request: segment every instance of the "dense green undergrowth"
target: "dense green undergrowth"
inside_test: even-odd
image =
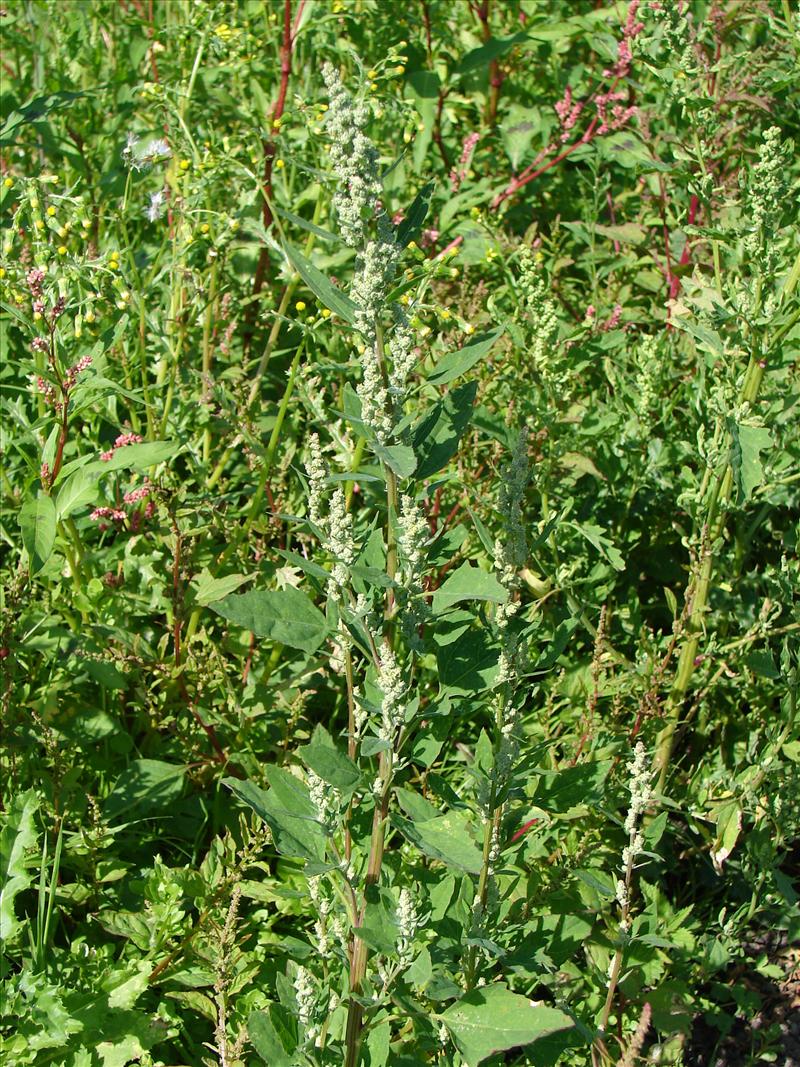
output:
[[[798,377],[798,22],[788,2],[609,4],[552,0],[310,0],[10,2],[2,19],[2,623],[2,1059],[16,1065],[340,1065],[607,1065],[789,1062],[788,1035],[767,1008],[782,997],[798,925]],[[727,1036],[744,1033],[734,1060],[716,1060]]]

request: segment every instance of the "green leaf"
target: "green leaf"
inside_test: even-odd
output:
[[[397,227],[396,238],[399,245],[404,248],[417,237],[428,213],[430,202],[435,186],[434,182],[428,182],[419,192],[410,206],[403,219]]]
[[[297,1046],[297,1037],[296,1024],[279,1004],[271,1004],[266,1011],[255,1011],[250,1014],[247,1024],[248,1035],[256,1052],[269,1067],[290,1067],[295,1062],[294,1053]]]
[[[477,391],[477,382],[473,381],[458,387],[434,405],[430,412],[418,423],[413,435],[414,451],[417,457],[416,477],[421,480],[429,477],[444,467],[457,451],[460,439],[469,424]]]
[[[427,379],[429,384],[438,385],[444,385],[459,377],[471,368],[485,356],[504,333],[504,327],[499,327],[489,333],[480,335],[457,351],[449,353],[439,360],[431,375]]]
[[[170,459],[180,451],[181,446],[179,442],[159,441],[154,441],[126,445],[115,449],[109,460],[93,462],[90,466],[84,469],[88,471],[99,471],[103,473],[125,469],[130,470],[142,471]]]
[[[626,566],[624,559],[618,549],[614,546],[613,542],[606,537],[601,527],[587,523],[569,523],[584,536],[617,571],[624,571]]]
[[[119,775],[110,794],[102,805],[105,818],[112,820],[120,816],[137,819],[157,813],[166,814],[182,794],[185,770],[184,766],[151,759],[134,760],[129,767]]]
[[[317,649],[328,633],[328,625],[324,616],[305,593],[293,587],[278,591],[253,590],[243,594],[233,594],[209,605],[214,612],[260,637],[311,653]]]
[[[317,724],[310,744],[299,747],[298,754],[305,764],[324,781],[338,790],[345,796],[351,795],[359,784],[361,776],[356,764],[346,755],[337,749],[331,736],[322,725]]]
[[[282,768],[270,767],[264,771],[271,789],[265,791],[254,783],[232,778],[223,779],[223,784],[257,813],[272,830],[276,848],[284,855],[306,859],[316,862],[324,859],[325,849],[324,829],[316,819],[316,811],[303,782]]]
[[[36,498],[28,500],[20,510],[19,521],[23,544],[28,554],[32,574],[38,573],[47,562],[52,552],[56,535],[56,510],[52,498],[40,490]]]
[[[461,601],[478,600],[501,604],[508,600],[508,590],[500,584],[496,577],[465,561],[460,567],[455,570],[433,594],[432,607],[435,614],[445,611]]]
[[[739,502],[745,502],[750,499],[754,490],[763,483],[764,472],[760,453],[772,447],[772,439],[769,429],[765,427],[730,421],[730,428],[732,444],[731,461],[739,496]]]
[[[56,516],[59,521],[67,517],[77,510],[96,501],[100,488],[97,475],[88,469],[82,468],[75,471],[61,486],[55,502]]]
[[[191,586],[195,593],[196,603],[201,606],[207,606],[216,601],[223,599],[243,584],[256,576],[256,571],[249,574],[234,574],[218,578],[214,578],[208,569],[204,568],[197,577],[192,580]]]
[[[451,811],[443,815],[421,822],[413,822],[396,814],[392,816],[392,822],[422,853],[447,865],[474,874],[479,874],[482,866],[482,853],[475,843],[471,831],[467,815],[459,811]]]
[[[413,449],[406,445],[383,445],[377,442],[373,446],[375,454],[380,459],[400,478],[409,478],[414,472],[417,461]]]
[[[328,278],[296,249],[285,241],[282,246],[291,264],[319,300],[332,312],[348,323],[353,323],[355,315],[355,305],[351,299],[334,287]]]
[[[467,630],[452,641],[443,644],[441,632],[433,635],[437,645],[436,656],[441,686],[453,695],[481,692],[491,687],[498,672],[498,651],[487,631],[476,626]]]
[[[458,74],[464,74],[490,63],[508,52],[515,44],[525,41],[529,38],[526,33],[520,32],[506,38],[498,38],[490,37],[487,42],[465,54],[456,68]]]
[[[634,223],[625,223],[618,225],[607,225],[595,224],[595,231],[611,240],[634,245],[643,242],[647,234],[647,230],[641,225]]]
[[[14,909],[14,899],[21,892],[29,888],[34,880],[34,872],[29,869],[31,862],[38,867],[38,856],[31,855],[37,844],[38,834],[34,817],[39,805],[39,800],[33,789],[12,796],[9,806],[3,818],[3,825],[0,834],[0,942],[8,946],[22,925],[17,918]]]
[[[492,984],[469,992],[439,1016],[450,1032],[468,1067],[475,1067],[492,1054],[532,1043],[555,1032],[571,1029],[574,1025],[568,1015],[556,1009],[511,992],[504,985]],[[540,1066],[548,1062],[554,1063],[555,1059],[549,1060],[537,1058],[530,1060]]]

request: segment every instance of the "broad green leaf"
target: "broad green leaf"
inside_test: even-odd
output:
[[[763,483],[764,472],[760,453],[773,447],[770,430],[765,427],[730,421],[730,428],[732,445],[731,461],[740,501],[745,502],[751,498],[753,491]]]
[[[214,612],[260,637],[270,639],[287,646],[309,652],[315,651],[328,634],[328,625],[324,615],[316,607],[305,593],[293,587],[282,590],[255,590],[242,594],[233,594],[209,605]]]
[[[32,574],[38,573],[47,562],[52,552],[56,535],[56,510],[52,498],[40,490],[36,498],[28,500],[20,510],[19,521],[23,544],[28,554]]]
[[[13,142],[24,125],[38,122],[47,117],[51,112],[68,107],[76,100],[93,95],[93,90],[77,91],[61,91],[37,97],[21,108],[13,111],[8,115],[0,131],[0,145],[5,145]]]
[[[396,814],[392,816],[392,822],[422,853],[447,865],[474,874],[480,874],[482,862],[482,853],[475,843],[467,816],[461,811],[450,811],[444,815],[421,822],[413,822]]]
[[[373,447],[376,456],[380,459],[400,478],[409,478],[414,472],[417,461],[413,449],[406,445],[397,444],[391,445],[383,445],[376,442]]]
[[[19,893],[29,888],[34,881],[34,873],[30,865],[38,866],[38,856],[32,855],[39,839],[34,817],[39,805],[39,799],[32,789],[23,793],[12,795],[9,806],[3,818],[3,825],[0,834],[0,941],[8,947],[21,926],[14,909],[14,900]]]
[[[204,568],[191,584],[197,604],[201,606],[206,606],[216,601],[223,599],[242,585],[256,576],[256,572],[249,574],[234,574],[218,578],[214,578],[208,569]]]
[[[742,810],[738,801],[735,799],[720,805],[716,813],[716,832],[710,854],[712,862],[717,874],[722,874],[724,864],[732,852],[738,840],[742,827]]]
[[[491,984],[468,993],[439,1016],[452,1036],[468,1067],[475,1067],[492,1054],[532,1043],[555,1032],[570,1029],[575,1025],[567,1015],[559,1010],[514,993],[501,984]],[[556,1061],[537,1058],[533,1061],[539,1066]]]
[[[417,457],[416,478],[421,480],[429,477],[444,467],[457,450],[460,439],[469,424],[477,389],[477,382],[469,382],[455,389],[434,405],[430,412],[418,423],[413,435],[414,451]]]
[[[355,315],[355,304],[342,292],[334,287],[330,280],[301,253],[287,242],[283,242],[283,248],[291,264],[297,271],[314,294],[329,310],[347,322],[353,323]]]
[[[499,327],[489,333],[480,335],[458,350],[447,354],[440,360],[427,380],[429,384],[442,385],[449,383],[468,371],[485,356],[504,333],[504,327]]]
[[[492,37],[484,44],[472,50],[462,57],[456,69],[459,74],[464,74],[489,64],[494,60],[507,53],[514,45],[527,40],[527,33],[520,32],[506,38],[496,38]]]
[[[359,784],[361,776],[357,767],[349,757],[336,748],[332,737],[322,725],[317,724],[310,744],[298,747],[298,755],[306,765],[324,781],[338,790],[345,796],[349,796]]]
[[[291,1067],[295,1062],[294,1052],[297,1046],[297,1036],[296,1023],[280,1005],[271,1004],[266,1011],[255,1011],[250,1014],[247,1024],[248,1035],[256,1052],[268,1067]]]
[[[232,778],[223,779],[223,784],[248,805],[265,821],[272,831],[276,847],[282,854],[316,862],[324,860],[325,850],[325,830],[316,818],[316,811],[303,782],[282,768],[270,767],[264,771],[271,789],[265,791],[254,783]]]
[[[130,766],[119,775],[110,794],[103,804],[104,815],[109,821],[120,817],[138,819],[157,813],[166,814],[182,794],[185,770],[184,766],[151,759],[140,759],[132,762]]]
[[[441,643],[441,633],[434,634],[434,639],[437,644],[436,656],[441,686],[453,695],[481,692],[491,687],[496,677],[498,669],[498,650],[486,630],[473,626],[452,641]]]
[[[111,457],[106,461],[100,460],[91,464],[86,470],[104,473],[125,469],[129,470],[142,471],[170,459],[180,451],[181,446],[179,442],[161,441],[154,441],[126,445],[115,449]]]
[[[433,594],[432,607],[435,614],[445,611],[457,603],[464,601],[475,600],[487,601],[498,604],[505,603],[508,598],[508,591],[500,583],[495,576],[466,561],[455,570]]]
[[[99,484],[97,474],[89,470],[81,468],[76,470],[61,486],[55,502],[56,514],[58,521],[64,519],[80,508],[95,502],[99,494]]]

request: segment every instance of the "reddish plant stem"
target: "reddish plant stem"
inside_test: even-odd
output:
[[[270,113],[268,132],[262,143],[264,158],[262,181],[263,200],[262,209],[262,222],[265,230],[269,230],[274,218],[271,205],[273,194],[272,184],[274,159],[276,154],[275,134],[276,126],[284,113],[289,81],[291,75],[293,54],[296,37],[306,0],[299,0],[293,21],[291,0],[284,0],[282,41],[280,48],[280,79],[277,99]],[[260,251],[254,278],[252,296],[257,297],[263,288],[269,264],[269,251],[265,244]],[[248,349],[252,336],[252,322],[256,309],[256,302],[252,301],[248,311],[249,322],[245,337],[245,345]]]

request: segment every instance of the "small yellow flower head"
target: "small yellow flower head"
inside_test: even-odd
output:
[[[271,126],[272,125],[273,130],[280,130],[282,122],[282,120],[279,116],[278,118],[273,119]]]
[[[108,265],[110,270],[115,271],[119,269],[119,262],[115,259],[111,259]]]
[[[59,256],[63,256],[66,255],[68,250],[66,246],[62,245],[60,245],[57,250]]]
[[[14,180],[7,176],[4,180],[3,184],[5,188],[10,188],[14,185],[13,181]]]
[[[442,320],[446,321],[450,319],[451,315],[450,311],[446,308],[441,311],[440,316]]]
[[[395,73],[398,75],[402,75],[405,73],[405,69],[406,69],[404,65],[400,64],[395,69]]]
[[[179,166],[180,170],[186,172],[190,167],[190,162],[187,158],[180,161]]]
[[[317,125],[312,128],[312,132],[317,136],[321,134],[323,129],[319,126]],[[329,150],[329,146],[326,146],[326,150]]]
[[[374,81],[370,83],[370,91],[374,93],[375,92],[376,92],[378,88],[378,84]]]
[[[239,229],[240,225],[239,220],[235,219],[231,219],[229,226],[231,231],[235,232]]]
[[[58,237],[65,238],[69,232],[70,227],[68,225],[64,225],[58,229]]]
[[[47,208],[46,212],[47,216],[52,218],[56,214],[56,210],[54,206],[53,207],[52,205]]]
[[[367,72],[367,76],[372,82],[377,78],[378,74],[373,68]]]
[[[400,303],[407,307],[410,302],[410,295],[407,293],[405,293],[400,296]]]
[[[209,234],[210,228],[209,224],[205,223],[201,225],[200,229],[201,233],[205,234]]]
[[[43,220],[37,219],[34,224],[36,229],[40,231],[44,230],[45,226]]]
[[[84,317],[84,322],[91,324],[96,321],[96,317],[94,311],[88,311]]]
[[[0,279],[4,278],[6,274],[6,272],[5,268],[0,267]]]
[[[323,308],[321,313],[324,319],[325,318],[330,318],[331,314],[330,310],[327,308]]]
[[[496,249],[491,248],[486,251],[485,257],[486,261],[491,263],[498,257],[498,253]]]
[[[472,335],[475,331],[475,326],[470,323],[466,323],[464,327],[464,332],[468,335]]]
[[[459,275],[459,270],[455,267],[451,267],[449,270],[449,274],[451,278],[456,279]]]
[[[42,313],[38,311],[37,311],[33,313],[33,317],[34,321],[41,321],[42,317]]]
[[[328,105],[324,103],[322,103],[318,105],[320,111],[324,113],[328,111]]]
[[[403,135],[403,140],[406,145],[411,142],[413,135],[410,131],[405,131]]]
[[[88,230],[91,226],[91,221],[87,218],[81,218],[81,227]]]
[[[305,310],[307,306],[304,300],[298,300],[295,304],[295,308],[299,313]]]
[[[281,158],[275,159],[275,168],[278,170],[282,170],[285,166],[285,161]]]

